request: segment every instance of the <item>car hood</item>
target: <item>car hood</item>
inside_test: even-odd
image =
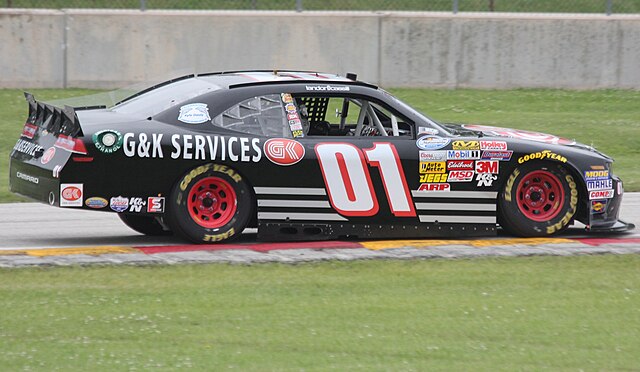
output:
[[[591,146],[580,143],[574,140],[560,137],[550,134],[517,129],[473,124],[458,124],[449,123],[441,125],[457,134],[463,135],[467,134],[470,135],[513,138],[527,141],[531,141],[545,143],[555,145],[567,146],[584,150],[596,153],[606,158],[610,159],[610,157],[600,152]]]

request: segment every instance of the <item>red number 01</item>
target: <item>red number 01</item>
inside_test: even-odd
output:
[[[378,203],[367,164],[379,168],[385,192],[393,215],[400,217],[412,217],[416,214],[402,167],[395,147],[389,143],[374,143],[372,148],[361,150],[350,143],[322,143],[315,146],[315,150],[323,176],[331,204],[335,210],[346,216],[372,216],[378,213],[379,208]]]

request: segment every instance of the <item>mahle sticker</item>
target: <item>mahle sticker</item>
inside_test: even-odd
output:
[[[115,152],[121,148],[123,143],[123,137],[120,132],[113,130],[103,130],[95,133],[92,137],[93,141],[95,145],[98,150],[104,153],[110,154]]]
[[[178,120],[185,123],[190,124],[198,124],[206,122],[211,120],[209,113],[207,104],[201,103],[192,103],[194,104],[183,105],[180,109]]]

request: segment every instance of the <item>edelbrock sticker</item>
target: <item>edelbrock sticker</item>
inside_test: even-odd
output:
[[[198,124],[206,122],[211,120],[209,113],[207,104],[203,103],[194,103],[182,106],[181,105],[178,120],[185,123],[190,124]]]

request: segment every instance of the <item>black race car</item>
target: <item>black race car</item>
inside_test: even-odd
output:
[[[517,236],[549,236],[565,230],[575,219],[585,224],[588,231],[626,231],[635,226],[617,220],[624,186],[612,172],[612,159],[588,146],[547,134],[485,126],[440,124],[426,117],[378,87],[356,80],[354,75],[341,76],[314,72],[242,71],[183,76],[134,93],[113,105],[84,107],[42,103],[25,93],[30,112],[22,133],[11,154],[10,173],[11,190],[53,206],[115,212],[132,229],[150,235],[175,233],[196,243],[218,242],[237,237],[247,226],[258,227],[258,240],[313,240],[347,238],[452,237],[495,235],[498,226]]]

